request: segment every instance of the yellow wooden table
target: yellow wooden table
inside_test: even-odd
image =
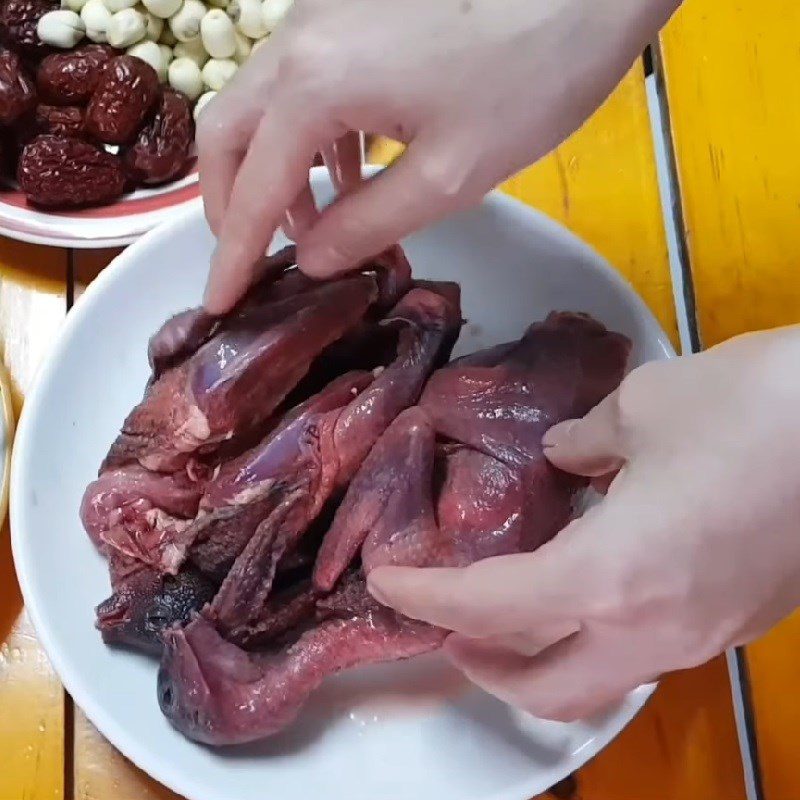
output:
[[[541,163],[507,183],[504,189],[558,219],[595,247],[631,280],[677,343],[709,345],[746,330],[800,321],[800,124],[800,6],[793,0],[774,0],[770,3],[723,3],[718,0],[688,0],[653,49],[657,89],[639,61],[605,105],[583,129]],[[587,800],[745,800],[747,784],[766,800],[800,799],[800,772],[794,752],[800,716],[795,680],[800,676],[800,622],[791,619],[738,659],[750,679],[743,692],[732,689],[724,659],[665,679],[652,702],[613,744],[581,771],[552,790],[551,797]],[[37,643],[23,609],[5,533],[0,539],[0,800],[164,800],[172,795],[142,775],[102,740],[64,693]],[[39,363],[70,305],[114,253],[70,253],[0,240],[0,335],[3,357],[13,379],[17,411]],[[734,697],[753,716],[738,731],[751,737],[747,754],[757,756],[755,774],[747,781],[736,724]],[[389,144],[375,156],[391,157]],[[665,226],[664,207],[675,228]]]

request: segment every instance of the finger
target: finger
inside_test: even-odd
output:
[[[215,237],[219,235],[224,214],[235,178],[245,154],[245,150],[228,149],[211,157],[201,155],[202,151],[198,145],[199,180],[203,199],[204,212],[210,228]]]
[[[227,93],[203,111],[197,126],[196,140],[200,186],[202,191],[205,214],[212,232],[218,235],[236,176],[247,151],[248,144],[258,126],[261,117],[252,103],[238,104],[231,102],[234,93]]]
[[[309,183],[307,182],[286,212],[283,224],[283,229],[286,236],[296,241],[300,237],[315,224],[319,214]]]
[[[253,264],[265,251],[287,208],[308,180],[308,171],[317,148],[316,143],[322,136],[322,120],[306,118],[299,109],[276,102],[276,108],[262,119],[237,174],[219,234],[217,247],[213,256],[205,300],[206,307],[210,313],[222,313],[230,309],[245,291],[250,282]]]
[[[529,657],[535,656],[554,644],[576,633],[580,627],[578,621],[559,623],[545,623],[536,626],[533,630],[524,632],[489,636],[478,640],[487,646],[512,653]]]
[[[358,132],[350,131],[323,148],[322,153],[323,160],[330,174],[333,185],[337,193],[344,194],[356,188],[361,180],[361,144]]]
[[[368,258],[376,255],[417,229],[478,198],[469,196],[463,189],[464,182],[459,174],[451,171],[447,164],[449,158],[443,146],[416,139],[394,164],[336,201],[323,211],[318,222],[298,243],[298,264],[307,274],[318,277],[327,277],[352,268]]]
[[[619,470],[625,461],[619,426],[618,394],[614,391],[582,419],[565,421],[551,428],[543,438],[544,453],[550,462],[564,471],[589,477],[599,477]]]
[[[486,643],[455,635],[446,639],[445,652],[451,660],[471,681],[508,704],[542,718],[566,722],[590,717],[616,702],[642,682],[626,668],[624,650],[620,643],[619,653],[614,653],[614,644],[583,631],[554,645],[533,658],[495,649]]]
[[[516,633],[539,626],[574,626],[581,617],[592,582],[584,577],[588,572],[577,537],[565,536],[563,546],[559,537],[534,553],[498,557],[484,560],[465,568],[434,568],[422,569],[395,567],[376,568],[368,577],[368,588],[376,599],[407,616],[471,636],[481,637]],[[568,527],[573,528],[583,524],[579,519]]]

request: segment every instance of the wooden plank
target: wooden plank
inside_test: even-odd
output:
[[[800,199],[800,159],[796,157],[800,118],[800,87],[796,79],[800,63],[797,33],[800,22],[800,6],[791,0],[777,0],[764,6],[751,3],[718,3],[713,0],[689,0],[663,35],[663,55],[701,332],[708,346],[741,332],[798,321],[800,305],[798,206]]]
[[[6,525],[0,534],[0,749],[2,765],[0,772],[0,799],[52,800],[64,796],[64,695],[61,687],[36,639],[24,609],[11,558],[9,533]],[[0,338],[2,342],[2,358],[12,379],[15,411],[19,415],[24,394],[30,385],[38,364],[52,341],[66,311],[66,257],[64,251],[35,247],[0,239]]]
[[[677,345],[676,317],[659,194],[642,67],[638,64],[594,117],[579,131],[547,158],[507,182],[502,188],[510,194],[536,207],[563,224],[596,249],[630,280]]]
[[[504,185],[505,190],[563,223],[600,252],[630,280],[676,342],[675,313],[642,67],[638,63],[599,112],[558,150]],[[695,798],[720,798],[741,800],[745,794],[726,666],[721,658],[701,669],[667,677],[653,700],[623,734],[571,781],[560,786],[551,797],[593,800],[687,800]],[[396,156],[396,148],[381,142],[373,150],[375,161]]]
[[[800,135],[800,51],[797,32],[800,28],[800,6],[793,0],[776,0],[770,3],[721,3],[716,0],[689,0],[662,36],[663,63],[686,223],[701,337],[708,346],[741,332],[800,322],[800,213],[800,158],[796,155]],[[800,618],[795,617],[747,650],[765,794],[772,800],[800,797],[800,784],[795,745],[800,718],[800,700],[792,687],[800,669]]]
[[[80,711],[76,710],[74,722],[74,800],[181,800],[178,796],[159,784],[137,768],[117,751],[97,731]]]
[[[704,667],[665,677],[654,698],[635,720],[598,756],[576,774],[574,791],[560,796],[558,800],[731,800],[744,800],[745,795],[742,772],[731,707],[731,698],[727,669],[723,659],[717,659]]]
[[[71,259],[72,271],[71,277],[73,284],[73,299],[77,300],[85,288],[122,250],[122,248],[102,248],[104,249],[73,251]]]

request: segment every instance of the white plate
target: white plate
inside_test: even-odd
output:
[[[0,361],[0,527],[4,526],[8,506],[11,458],[15,424],[11,390],[11,383],[5,366]]]
[[[24,194],[15,187],[0,186],[0,235],[36,244],[71,248],[90,249],[128,245],[159,224],[171,219],[189,207],[200,205],[197,168],[182,178],[160,187],[138,189],[112,204],[91,208],[62,211],[48,211],[36,208],[27,203]]]
[[[329,680],[286,733],[251,748],[223,751],[196,746],[171,729],[156,703],[156,665],[147,659],[105,647],[94,628],[93,606],[108,594],[107,569],[79,525],[79,499],[130,407],[140,398],[147,375],[147,338],[168,315],[200,300],[213,239],[198,208],[143,237],[112,263],[87,291],[71,314],[25,406],[12,467],[12,520],[14,555],[26,602],[40,639],[67,689],[103,734],[142,769],[190,800],[262,800],[267,797],[338,800],[522,800],[543,791],[591,758],[634,717],[654,688],[641,686],[605,717],[577,724],[551,724],[511,710],[468,686],[435,655],[413,662],[362,669]],[[457,348],[463,353],[520,335],[528,323],[554,308],[586,311],[634,339],[634,361],[668,358],[672,353],[668,339],[637,295],[601,258],[562,228],[514,200],[494,193],[478,208],[410,238],[406,246],[417,276],[460,280],[468,323]],[[321,197],[330,197],[327,176],[317,169],[312,182]]]

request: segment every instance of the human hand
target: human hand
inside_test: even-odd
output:
[[[583,419],[557,425],[543,439],[550,462],[565,470],[594,478],[616,474],[604,499],[535,553],[490,559],[463,569],[380,568],[369,576],[369,588],[378,599],[405,614],[456,631],[445,641],[447,654],[473,681],[508,703],[546,718],[570,720],[587,716],[662,673],[702,664],[727,648],[751,641],[800,605],[800,427],[797,422],[800,403],[800,327],[742,337],[697,356],[647,365],[631,373],[616,392]]]
[[[251,278],[250,271],[290,207],[291,234],[297,239],[299,266],[311,275],[325,277],[352,267],[429,222],[474,203],[495,184],[547,153],[580,124],[605,98],[679,0],[445,0],[338,0],[298,0],[265,48],[261,47],[200,117],[197,134],[201,182],[208,221],[218,240],[205,301],[209,312],[224,312],[243,294]],[[385,135],[410,145],[401,159],[378,177],[361,185],[353,130]],[[340,146],[343,192],[337,202],[319,215],[308,187],[308,170],[316,152]]]

